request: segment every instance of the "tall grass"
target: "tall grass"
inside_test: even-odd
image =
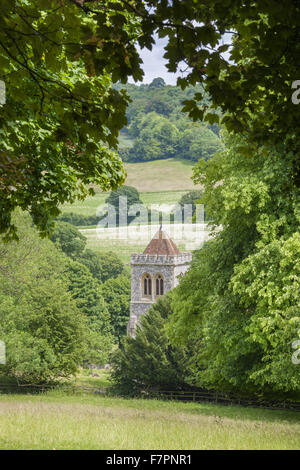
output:
[[[184,450],[195,449],[300,449],[300,424],[298,414],[291,412],[248,409],[240,407],[193,403],[174,403],[151,400],[130,400],[92,396],[71,396],[61,395],[56,392],[50,392],[44,396],[0,396],[0,449],[160,449],[180,449]]]

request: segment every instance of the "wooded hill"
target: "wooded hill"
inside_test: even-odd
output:
[[[208,159],[223,147],[219,137],[220,127],[215,124],[211,125],[192,121],[187,115],[182,113],[185,100],[192,98],[196,92],[203,92],[202,87],[189,87],[184,90],[176,86],[166,85],[162,78],[155,78],[150,85],[142,84],[138,86],[134,84],[117,85],[117,90],[125,89],[132,100],[127,109],[128,125],[121,130],[119,152],[124,161],[133,162],[149,161],[158,159],[175,158],[196,161],[200,158]],[[204,94],[203,107],[209,106],[208,96]]]

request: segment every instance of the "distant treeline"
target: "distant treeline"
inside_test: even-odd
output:
[[[122,223],[119,219],[119,198],[122,196],[127,196],[128,211],[132,205],[138,205],[143,206],[142,200],[140,199],[140,195],[136,188],[124,185],[123,187],[111,192],[105,201],[109,205],[115,208],[116,218],[116,224],[117,226]],[[59,222],[67,222],[75,226],[89,226],[96,225],[105,217],[107,217],[107,213],[101,217],[94,215],[87,216],[71,212],[61,213],[61,215],[55,219]],[[129,224],[133,222],[138,216],[138,223],[163,223],[163,213],[160,211],[150,210],[152,211],[147,210],[143,217],[138,211],[136,215],[127,215],[126,223]],[[178,204],[184,209],[185,205],[191,205],[191,216],[195,214],[196,209],[196,205],[202,194],[201,190],[193,190],[183,195]],[[171,212],[169,215],[169,219],[170,223],[174,223],[175,219],[175,214]]]
[[[67,222],[73,225],[78,226],[86,226],[97,225],[101,219],[102,218],[95,215],[86,216],[81,214],[78,214],[73,212],[69,212],[67,213],[63,213],[59,216],[58,216],[56,220],[58,221]]]
[[[134,162],[149,161],[158,159],[175,158],[197,161],[201,158],[208,159],[223,148],[219,137],[220,127],[215,124],[211,125],[192,121],[182,111],[184,101],[192,98],[195,93],[202,93],[203,97],[202,103],[204,108],[209,106],[208,96],[204,93],[201,87],[189,87],[185,90],[175,86],[166,85],[162,78],[157,78],[149,85],[138,85],[130,84],[116,86],[120,88],[125,88],[132,100],[127,110],[128,125],[121,131],[119,151],[124,161]]]

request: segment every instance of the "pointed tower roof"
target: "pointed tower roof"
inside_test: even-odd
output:
[[[179,255],[180,252],[175,243],[170,238],[167,233],[162,230],[162,226],[156,233],[142,254],[157,255]]]

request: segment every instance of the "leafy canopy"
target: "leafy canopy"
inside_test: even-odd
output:
[[[183,348],[171,346],[169,339],[165,331],[165,326],[166,318],[171,314],[170,303],[170,294],[158,300],[145,315],[142,316],[140,325],[137,329],[136,338],[126,337],[123,339],[119,349],[113,356],[111,364],[113,369],[112,378],[118,391],[127,395],[133,395],[150,390],[158,389],[173,389],[185,387],[185,377],[187,370],[187,359]]]
[[[111,79],[125,81],[129,75],[141,80],[140,60],[133,45],[138,29],[136,19],[125,11],[118,11],[119,2],[102,2],[96,13],[89,13],[81,6],[84,2],[52,0],[27,0],[15,1],[1,0],[0,37],[0,79],[6,83],[6,104],[0,107],[0,177],[1,197],[0,230],[9,238],[16,238],[16,230],[11,221],[11,215],[16,206],[29,211],[42,234],[48,234],[53,228],[53,220],[59,213],[59,205],[67,201],[72,202],[76,198],[84,198],[88,193],[85,184],[96,183],[104,190],[115,188],[124,182],[125,176],[119,156],[111,150],[117,147],[118,132],[126,123],[125,111],[128,98],[124,92],[119,92],[111,87]]]
[[[284,2],[220,0],[186,2],[159,0],[112,1],[68,0],[1,0],[0,37],[0,79],[6,82],[7,102],[0,110],[1,154],[0,174],[1,196],[0,230],[8,237],[16,237],[15,227],[11,222],[11,213],[17,206],[29,210],[35,223],[43,234],[50,233],[60,204],[86,196],[85,184],[96,183],[106,190],[114,189],[125,180],[120,158],[108,148],[116,148],[118,132],[126,123],[125,111],[128,100],[126,93],[112,88],[111,81],[125,83],[129,76],[138,81],[142,79],[141,60],[137,51],[137,45],[151,49],[156,35],[167,40],[164,57],[169,71],[175,72],[182,68],[182,61],[188,67],[178,82],[183,88],[189,85],[203,84],[211,99],[213,108],[222,110],[222,123],[235,132],[248,132],[252,140],[261,143],[277,144],[285,140],[287,153],[294,152],[292,179],[299,183],[299,145],[300,108],[291,102],[292,83],[299,78],[299,50],[298,31],[300,23],[300,12],[296,1],[290,0]],[[218,113],[209,111],[202,101],[203,93],[197,92],[193,98],[185,100],[183,109],[194,120],[205,119],[211,126],[220,121]],[[228,43],[222,45],[224,34]]]
[[[61,251],[57,249],[50,240],[41,240],[37,232],[33,227],[29,216],[19,212],[14,215],[14,222],[18,228],[20,235],[20,241],[7,244],[1,243],[0,248],[1,257],[0,266],[0,339],[6,343],[6,365],[0,365],[0,372],[16,378],[21,382],[39,383],[52,381],[75,373],[82,360],[86,343],[89,335],[85,316],[78,308],[69,291],[63,275],[68,261]]]
[[[204,186],[200,202],[204,203],[216,226],[215,235],[195,256],[191,267],[174,292],[173,301],[174,314],[170,319],[168,330],[174,344],[187,343],[196,330],[201,346],[195,355],[194,376],[198,385],[217,389],[276,396],[299,394],[300,384],[299,367],[292,363],[292,343],[300,338],[299,296],[300,276],[300,260],[299,215],[300,199],[299,192],[293,181],[293,153],[288,153],[284,144],[260,147],[245,141],[240,137],[226,137],[226,150],[207,162],[200,160],[194,170],[194,180]]]

